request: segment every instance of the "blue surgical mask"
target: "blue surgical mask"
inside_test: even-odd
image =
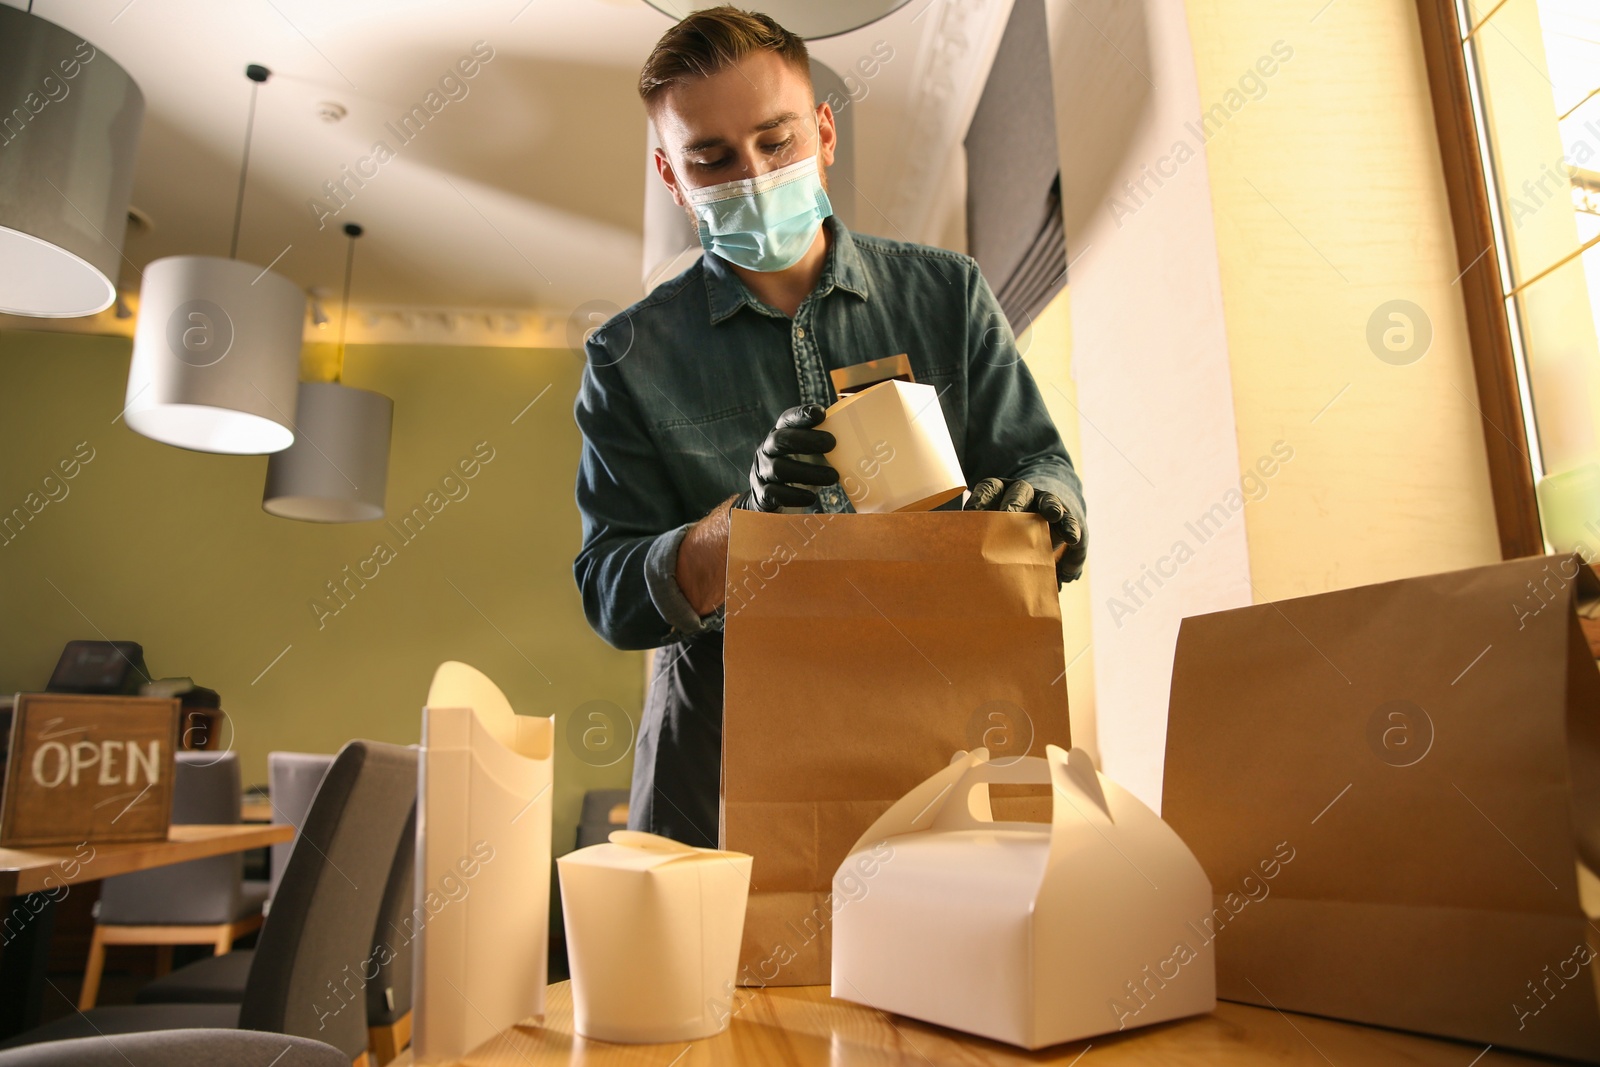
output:
[[[810,248],[823,219],[833,214],[829,198],[821,186],[818,158],[815,154],[754,178],[735,180],[684,192],[698,222],[698,236],[703,248],[734,264],[756,271],[781,271],[795,264]]]

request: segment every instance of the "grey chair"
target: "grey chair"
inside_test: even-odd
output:
[[[416,920],[412,918],[415,863],[415,809],[399,840],[388,877],[370,954],[365,959],[377,973],[366,984],[366,1024],[369,1030],[369,1046],[380,1065],[387,1062],[408,1045],[411,1026],[412,941],[416,932]],[[140,1004],[168,1004],[237,1003],[242,1000],[254,952],[242,949],[227,956],[204,959],[144,985],[135,997]]]
[[[153,1032],[90,1037],[30,1045],[0,1053],[0,1067],[268,1067],[348,1067],[349,1059],[335,1047],[311,1039],[228,1029],[180,1029]]]
[[[376,977],[366,985],[369,1046],[379,1064],[386,1064],[410,1043],[412,997],[413,943],[418,921],[413,917],[415,873],[416,814],[415,809],[400,842],[386,887],[378,926],[373,937]]]
[[[317,791],[334,757],[329,754],[276,751],[268,753],[269,783],[268,798],[272,808],[272,824],[292,824],[298,829],[309,811]],[[270,859],[269,896],[275,892],[296,842],[292,841],[271,845]]]
[[[583,797],[579,823],[576,835],[576,848],[582,848],[606,842],[611,831],[627,828],[627,812],[630,796],[628,789],[601,789],[587,791]]]
[[[298,832],[310,810],[318,790],[335,757],[329,754],[274,751],[268,753],[269,791],[272,824],[295,826],[297,835],[288,842],[271,845],[267,909],[270,910],[270,895],[275,892],[299,837]],[[135,997],[137,1003],[240,1003],[253,961],[253,950],[242,951],[201,961],[160,977],[142,987]]]
[[[87,1036],[189,1028],[245,1029],[310,1038],[332,1044],[351,1062],[365,1063],[368,1035],[360,983],[399,841],[417,800],[417,750],[369,741],[352,741],[342,748],[318,791],[260,934],[240,1004],[141,1004],[97,1008],[49,1023],[0,1044],[0,1049]]]
[[[96,922],[78,1005],[83,1011],[95,1006],[108,945],[152,945],[161,948],[160,971],[170,966],[171,945],[210,944],[218,956],[230,952],[236,939],[261,927],[266,887],[260,883],[243,882],[243,854],[235,853],[104,879],[95,912]],[[179,751],[173,769],[172,824],[238,824],[240,817],[240,772],[235,752]]]

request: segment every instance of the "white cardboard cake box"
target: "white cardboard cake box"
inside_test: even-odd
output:
[[[962,754],[895,803],[857,842],[834,878],[833,996],[1030,1049],[1210,1011],[1216,1006],[1214,950],[1198,925],[1212,912],[1211,886],[1199,863],[1175,832],[1134,796],[1097,772],[1085,751],[1049,745],[1045,756],[990,763],[984,748]],[[988,783],[1049,784],[1053,821],[1046,823],[992,821]]]

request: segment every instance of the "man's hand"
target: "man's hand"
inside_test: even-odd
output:
[[[719,505],[689,530],[680,546],[674,576],[683,594],[697,614],[705,616],[725,601],[725,581],[730,507],[770,512],[786,506],[805,507],[816,502],[816,492],[799,486],[825,486],[839,483],[838,472],[830,466],[799,460],[796,455],[827,453],[837,444],[833,434],[813,429],[826,417],[823,408],[811,403],[786,410],[757,450],[750,473],[750,490]]]
[[[731,496],[688,530],[679,548],[674,577],[682,593],[698,616],[706,616],[725,601],[725,575],[727,560],[730,507],[736,498]]]
[[[1081,575],[1086,557],[1086,531],[1080,517],[1071,514],[1063,501],[1053,493],[1037,490],[1025,480],[1017,479],[985,478],[973,486],[964,510],[983,510],[1037,513],[1048,522],[1059,584],[1074,580]]]
[[[782,507],[808,507],[816,503],[816,492],[803,486],[819,487],[838,484],[839,474],[831,466],[798,459],[798,455],[824,454],[835,448],[836,440],[831,433],[814,429],[825,417],[825,410],[817,404],[807,404],[787,409],[758,449],[750,473],[750,489],[734,502],[734,507],[773,513]]]

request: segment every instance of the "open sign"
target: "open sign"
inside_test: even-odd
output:
[[[133,740],[120,739],[96,742],[84,740],[73,741],[69,747],[65,742],[52,740],[40,744],[31,763],[33,784],[48,789],[67,784],[76,788],[80,783],[80,771],[92,771],[98,766],[96,781],[100,785],[138,784],[141,774],[148,785],[158,784],[162,747],[160,740],[152,740],[145,745]],[[118,760],[123,761],[123,770],[118,770]]]
[[[56,693],[18,694],[0,812],[0,846],[15,847],[86,842],[165,840],[170,820],[173,770],[179,733],[180,703],[177,697],[165,698]]]

